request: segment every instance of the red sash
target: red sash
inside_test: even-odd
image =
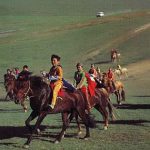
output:
[[[91,96],[94,96],[95,94],[96,82],[91,79],[89,74],[87,72],[86,75],[85,75],[87,79],[88,85],[88,89]]]

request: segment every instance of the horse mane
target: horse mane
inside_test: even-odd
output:
[[[42,87],[44,83],[42,77],[38,76],[31,76],[30,79],[31,83],[33,87],[42,88]]]

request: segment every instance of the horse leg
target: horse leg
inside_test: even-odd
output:
[[[23,108],[25,113],[26,111],[27,113],[27,105],[25,104],[25,100],[21,101],[21,105]]]
[[[28,137],[27,141],[24,145],[24,148],[29,148],[29,144],[30,144],[33,137],[33,134],[35,134],[41,123],[46,116],[47,114],[47,112],[42,112],[39,116],[36,122],[35,127],[33,131],[29,137]]]
[[[28,131],[31,131],[32,133],[33,128],[31,127],[30,122],[35,119],[38,115],[38,112],[36,111],[32,111],[30,115],[26,121],[25,122],[26,127],[30,130]]]
[[[125,101],[125,92],[123,88],[121,92],[122,101]]]
[[[6,100],[7,100],[8,94],[7,92],[5,99]]]
[[[111,102],[110,98],[108,98],[108,102],[107,106],[109,111],[109,114],[113,122],[114,120],[115,122],[116,118],[113,112],[113,104]]]
[[[83,139],[86,139],[90,137],[90,134],[89,127],[94,128],[95,126],[95,122],[94,121],[89,114],[85,113],[85,110],[78,107],[77,109],[79,110],[77,110],[79,115],[83,122],[86,127],[86,134]]]
[[[81,125],[79,121],[79,116],[75,111],[75,117],[78,127],[78,135],[81,135],[82,134],[82,130]]]
[[[79,121],[79,117],[77,112],[75,112],[71,113],[71,115],[69,117],[69,122],[71,122],[74,117],[75,117],[78,128],[78,134],[76,135],[80,135],[82,132],[82,130],[81,125]]]
[[[64,135],[67,128],[69,126],[68,113],[63,113],[62,116],[63,125],[62,129],[60,133],[56,139],[55,142],[56,144],[59,143]]]
[[[118,105],[120,103],[119,98],[119,94],[118,90],[114,92],[116,96],[117,100]]]
[[[90,134],[88,122],[87,118],[88,114],[85,114],[84,109],[82,112],[82,109],[79,113],[79,115],[81,118],[86,127],[86,134],[83,139],[88,139],[90,136]]]
[[[102,114],[104,122],[104,130],[107,130],[108,128],[108,113],[106,109],[107,108],[103,108],[99,105],[96,105],[95,108],[97,110]]]

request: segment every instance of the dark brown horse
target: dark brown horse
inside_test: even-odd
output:
[[[94,122],[91,117],[87,113],[86,115],[85,110],[86,106],[84,98],[81,92],[77,91],[73,93],[66,91],[62,97],[57,99],[57,102],[55,107],[54,110],[47,110],[48,102],[49,104],[52,97],[52,89],[44,82],[43,81],[41,77],[33,76],[31,76],[29,81],[20,81],[20,82],[17,86],[17,91],[15,92],[16,96],[16,98],[19,102],[24,100],[25,96],[29,95],[30,99],[30,105],[32,109],[32,111],[29,117],[26,122],[27,127],[31,128],[30,127],[29,122],[35,118],[38,117],[34,128],[32,133],[25,144],[25,148],[29,147],[29,145],[33,137],[33,134],[36,132],[44,118],[49,114],[63,113],[63,118],[62,116],[63,123],[62,130],[57,138],[55,142],[60,142],[63,136],[66,129],[69,125],[70,120],[69,122],[68,116],[70,113],[75,112],[79,115],[86,127],[86,134],[84,138],[86,138],[90,137],[90,134],[89,127],[94,127]]]
[[[14,96],[13,98],[13,93],[14,83],[15,77],[13,75],[9,74],[5,74],[4,77],[4,86],[6,90],[6,95],[5,99],[6,101],[9,96],[10,100],[13,100]]]
[[[8,78],[4,81],[5,85],[4,83],[7,94],[5,100],[6,100],[9,95],[9,97],[12,101],[13,99],[16,104],[18,104],[18,103],[15,99],[15,90],[17,90],[17,86],[19,83],[19,81],[15,79],[15,78],[10,76],[10,78]],[[23,108],[24,112],[27,112],[27,106],[25,102],[25,99],[24,101],[20,101],[22,102],[20,103]]]

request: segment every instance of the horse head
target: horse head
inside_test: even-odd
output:
[[[15,95],[15,103],[18,104],[25,100],[26,97],[29,96],[30,92],[31,92],[30,81],[31,80],[17,80],[14,91]]]

